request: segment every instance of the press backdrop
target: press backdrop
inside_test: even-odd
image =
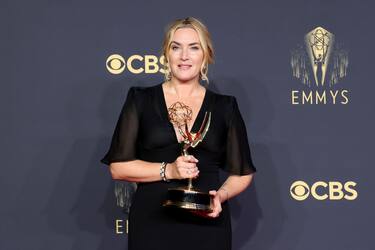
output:
[[[0,250],[56,250],[127,249],[126,216],[116,204],[114,185],[106,166],[98,162],[108,148],[115,124],[130,86],[150,86],[162,82],[160,51],[164,27],[173,19],[193,16],[202,20],[211,31],[216,53],[216,63],[209,68],[210,89],[220,93],[236,96],[247,127],[254,162],[258,170],[251,187],[230,202],[233,220],[233,249],[292,250],[369,250],[375,248],[374,225],[374,143],[375,137],[374,98],[375,22],[373,1],[314,0],[306,1],[120,1],[116,0],[64,1],[27,1],[13,0],[0,2],[1,52],[1,114],[0,235]]]

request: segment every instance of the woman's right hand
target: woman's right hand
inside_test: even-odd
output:
[[[180,179],[193,178],[197,178],[199,174],[199,171],[196,164],[197,164],[198,160],[192,155],[187,155],[189,156],[180,156],[172,163],[168,163],[166,167],[166,178],[169,179]]]

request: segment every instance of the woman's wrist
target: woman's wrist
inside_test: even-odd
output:
[[[172,178],[172,174],[171,171],[172,173],[171,164],[173,163],[167,163],[165,167],[165,175],[168,180],[174,179]]]
[[[167,163],[166,162],[162,162],[160,166],[160,176],[163,181],[168,182],[169,182],[169,180],[166,176],[166,167]]]
[[[220,187],[218,191],[220,202],[222,203],[229,199],[229,194],[227,189],[223,187]]]

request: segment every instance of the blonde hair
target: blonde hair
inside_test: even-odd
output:
[[[164,71],[165,80],[171,80],[171,71],[168,65],[169,64],[168,59],[168,51],[169,51],[173,36],[176,31],[181,28],[191,28],[195,30],[198,34],[200,42],[202,47],[203,53],[203,62],[201,66],[200,73],[200,79],[208,82],[207,71],[208,73],[208,64],[214,63],[214,53],[213,46],[210,33],[209,33],[207,28],[202,22],[197,19],[193,17],[188,17],[184,19],[178,19],[174,21],[168,25],[164,35],[162,50],[162,54],[165,58]]]

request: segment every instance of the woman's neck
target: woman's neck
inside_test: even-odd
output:
[[[195,80],[196,79],[186,82],[181,82],[177,80],[173,79],[169,80],[171,81],[166,82],[166,85],[170,93],[177,95],[180,98],[184,98],[198,96],[200,95],[203,87],[201,86],[199,82]]]

